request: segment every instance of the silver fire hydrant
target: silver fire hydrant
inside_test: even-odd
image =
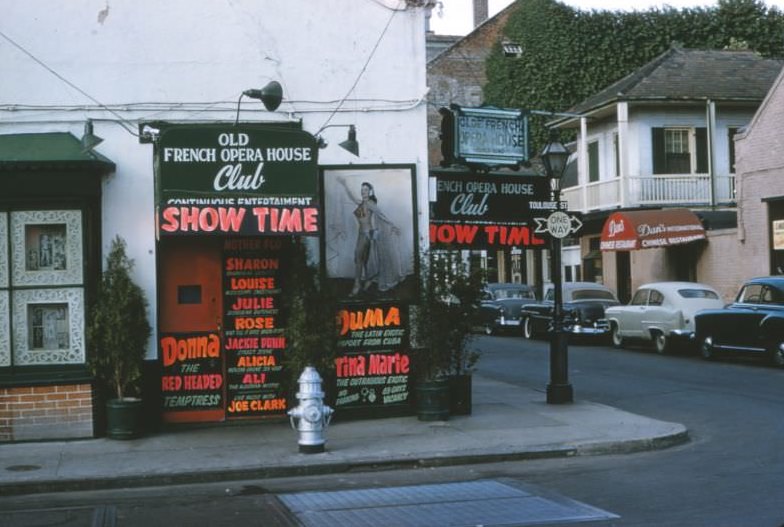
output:
[[[324,393],[321,387],[322,380],[316,369],[307,365],[298,379],[299,389],[295,397],[299,400],[299,406],[288,411],[292,428],[299,433],[298,445],[300,453],[317,453],[324,452],[326,439],[325,432],[333,414],[334,410],[323,403]],[[294,423],[298,419],[298,424]]]

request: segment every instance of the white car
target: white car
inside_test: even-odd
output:
[[[708,285],[692,282],[659,282],[641,285],[637,290],[628,305],[606,308],[605,315],[610,325],[613,345],[621,349],[626,341],[652,341],[658,353],[667,353],[675,340],[689,341],[694,339],[694,315],[699,311],[705,309],[719,309],[724,307],[724,302],[718,292]]]

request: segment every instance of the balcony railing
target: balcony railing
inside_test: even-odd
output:
[[[656,206],[711,206],[711,176],[701,175],[655,175],[640,177],[631,177],[600,181],[563,189],[562,197],[569,202],[569,209],[584,212],[621,207]],[[731,175],[713,177],[715,203],[719,205],[735,205],[735,178]]]

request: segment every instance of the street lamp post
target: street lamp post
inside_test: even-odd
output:
[[[548,404],[561,404],[573,402],[573,390],[568,378],[568,348],[567,335],[563,330],[563,310],[561,256],[561,238],[557,236],[551,236],[551,271],[554,290],[553,325],[553,330],[550,341],[550,380],[546,392],[546,400]],[[553,200],[557,207],[560,202],[560,184],[569,156],[569,152],[557,138],[553,137],[541,152],[540,156],[543,163],[546,175],[550,180]]]

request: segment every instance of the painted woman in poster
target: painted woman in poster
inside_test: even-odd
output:
[[[354,281],[350,296],[355,297],[375,284],[378,290],[382,292],[390,290],[400,283],[405,277],[400,255],[400,229],[384,213],[379,206],[377,197],[373,185],[366,181],[362,182],[359,196],[355,195],[343,176],[336,178],[344,189],[350,200],[356,204],[353,214],[356,219],[358,231],[354,255]]]

